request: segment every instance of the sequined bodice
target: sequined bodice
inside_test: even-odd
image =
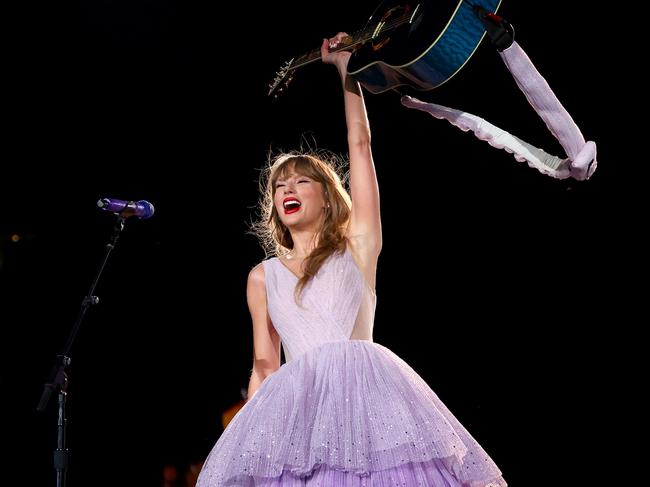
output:
[[[314,278],[303,289],[300,301],[296,303],[294,291],[299,278],[276,257],[263,261],[265,275],[268,309],[273,324],[281,338],[287,362],[320,345],[329,342],[356,339],[372,341],[372,335],[376,298],[357,265],[349,249],[343,252],[334,254],[325,261]]]

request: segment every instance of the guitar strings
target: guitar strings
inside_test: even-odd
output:
[[[371,26],[354,32],[350,37],[357,40],[350,44],[336,50],[332,52],[345,49],[368,40],[372,39],[372,34],[374,33],[381,23],[381,22]],[[296,69],[304,65],[317,60],[320,56],[320,49],[315,49],[296,59],[295,63],[290,68]],[[408,22],[411,17],[408,15],[404,15],[386,23],[382,30],[392,30]]]

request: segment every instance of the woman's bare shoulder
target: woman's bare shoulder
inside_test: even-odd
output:
[[[248,281],[249,285],[260,286],[264,286],[265,276],[264,263],[260,262],[251,269],[248,276]]]

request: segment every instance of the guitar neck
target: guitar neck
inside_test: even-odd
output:
[[[356,49],[368,41],[375,39],[379,39],[382,34],[389,32],[404,24],[409,22],[413,17],[418,8],[417,7],[412,12],[410,8],[405,8],[403,12],[393,17],[386,15],[376,24],[367,26],[363,29],[353,33],[346,38],[344,43],[338,47],[328,52],[348,51]],[[277,97],[279,93],[283,91],[291,80],[295,70],[309,64],[321,60],[321,51],[319,47],[301,56],[288,61],[276,74],[275,78],[269,86],[268,95]]]
[[[364,43],[371,38],[366,29],[355,33],[350,36],[351,40],[344,45],[331,50],[328,52],[337,52],[346,50],[350,50]],[[294,70],[315,62],[321,60],[321,52],[319,47],[318,49],[314,49],[307,53],[295,59],[291,64],[290,70]]]
[[[403,15],[389,22],[381,22],[350,34],[350,38],[346,44],[329,51],[334,52],[347,50],[351,50],[378,36],[380,32],[392,30],[401,25],[409,20],[409,15]],[[294,70],[319,60],[321,59],[321,55],[320,48],[311,51],[293,60],[288,70]]]

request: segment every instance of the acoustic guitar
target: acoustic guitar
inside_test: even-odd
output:
[[[342,45],[332,51],[346,50],[353,51],[348,66],[348,74],[358,80],[370,93],[380,93],[402,85],[408,85],[419,90],[430,90],[443,84],[455,75],[471,57],[485,35],[485,28],[479,17],[479,12],[495,13],[502,0],[424,0],[420,1],[402,0],[385,0],[377,7],[364,28],[351,34]],[[297,69],[321,59],[319,47],[284,64],[269,87],[268,95],[277,97],[287,86]]]

